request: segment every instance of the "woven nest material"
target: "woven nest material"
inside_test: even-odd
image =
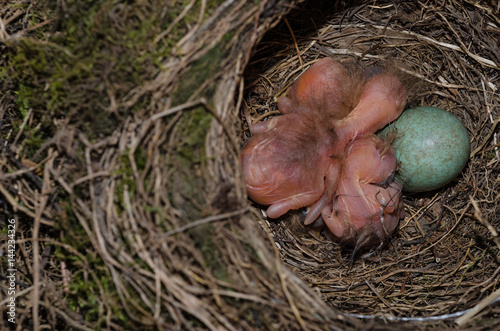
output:
[[[53,5],[15,1],[1,11],[0,30],[2,71],[0,129],[2,252],[8,250],[7,220],[16,219],[15,279],[16,323],[20,328],[80,329],[237,330],[244,329],[309,330],[400,329],[404,327],[425,329],[462,326],[483,329],[500,328],[499,288],[500,261],[499,218],[500,155],[498,150],[500,109],[500,22],[497,3],[446,1],[409,2],[369,1],[363,3],[279,1],[170,2],[158,1],[125,2],[104,0],[85,5],[77,1]],[[278,221],[265,219],[260,209],[247,199],[240,163],[240,147],[249,136],[248,124],[276,116],[276,100],[312,62],[328,55],[342,62],[354,60],[370,65],[391,62],[413,82],[409,106],[430,105],[448,110],[461,118],[471,135],[471,159],[458,179],[439,191],[405,196],[406,216],[388,248],[358,258],[350,269],[350,251],[308,232],[300,223],[300,213],[293,212]],[[2,284],[2,315],[9,313],[10,282]],[[3,254],[0,273],[7,275],[10,256]],[[12,326],[2,319],[0,327]],[[93,15],[81,15],[83,8]]]

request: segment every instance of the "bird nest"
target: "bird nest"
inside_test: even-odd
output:
[[[499,326],[498,283],[500,268],[499,144],[500,24],[497,4],[472,1],[367,1],[355,4],[344,1],[156,1],[100,1],[36,2],[12,1],[0,13],[0,82],[0,202],[1,230],[2,317],[14,313],[18,328],[99,330],[148,329],[169,330],[202,329],[218,330],[259,329],[401,329],[403,324],[425,328],[461,325],[491,328]],[[397,66],[409,83],[410,106],[425,105],[443,108],[460,117],[470,133],[472,148],[470,160],[460,176],[446,187],[429,193],[405,195],[406,216],[387,248],[362,255],[350,266],[352,252],[302,227],[300,210],[277,220],[269,220],[247,199],[241,170],[240,147],[249,137],[248,125],[277,115],[276,99],[285,93],[296,77],[316,60],[327,55],[344,62]],[[13,326],[3,318],[0,327]],[[13,310],[6,304],[15,301]]]
[[[247,70],[242,141],[250,137],[249,126],[278,114],[276,100],[286,92],[296,78],[318,59],[328,56],[342,63],[361,62],[367,66],[395,66],[407,85],[409,98],[407,107],[430,106],[445,109],[460,118],[469,131],[472,147],[469,162],[459,177],[445,187],[429,192],[403,195],[406,215],[387,248],[366,253],[351,264],[352,250],[344,248],[302,225],[304,211],[290,212],[278,220],[266,219],[265,225],[270,229],[284,262],[329,304],[347,314],[365,319],[379,318],[388,321],[405,321],[422,322],[451,320],[463,325],[473,320],[473,324],[491,323],[488,319],[499,314],[498,305],[486,308],[500,298],[500,241],[497,230],[500,226],[500,170],[498,124],[500,117],[499,79],[500,61],[500,19],[487,7],[475,2],[409,2],[397,3],[377,1],[369,2],[318,18],[315,7],[305,15],[304,8],[295,16],[291,15],[260,44]]]

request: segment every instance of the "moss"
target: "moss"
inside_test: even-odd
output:
[[[108,135],[120,124],[123,117],[142,110],[149,104],[149,96],[146,95],[133,104],[125,106],[120,102],[133,89],[152,79],[161,69],[162,59],[169,55],[191,23],[184,21],[179,23],[177,28],[174,27],[168,37],[155,41],[155,37],[168,27],[181,11],[181,6],[169,7],[165,16],[165,5],[163,1],[142,2],[124,4],[120,1],[109,0],[87,1],[68,0],[62,4],[49,6],[42,2],[34,12],[43,13],[42,17],[28,15],[35,25],[49,18],[54,22],[32,32],[28,38],[20,38],[16,44],[10,45],[10,53],[1,57],[9,65],[0,70],[0,80],[8,80],[13,83],[20,116],[24,118],[31,108],[34,112],[34,122],[42,124],[40,130],[47,140],[54,132],[54,119],[69,118],[71,123],[83,131],[92,139]],[[117,106],[113,111],[108,111],[115,101]]]
[[[194,228],[187,231],[187,233],[192,239],[195,244],[195,247],[201,252],[206,267],[211,270],[214,277],[224,281],[229,281],[227,266],[222,260],[220,256],[219,246],[215,240],[217,238],[216,227],[212,224],[206,224]]]
[[[206,161],[205,148],[204,149],[207,132],[213,117],[210,112],[203,107],[199,107],[189,111],[185,111],[178,123],[179,131],[177,136],[178,140],[174,151],[169,151],[175,155],[172,161],[175,172],[170,178],[170,198],[175,208],[183,213],[183,219],[187,222],[195,220],[203,216],[209,210],[201,210],[211,206],[205,206],[206,202],[203,195],[205,183],[201,170]]]
[[[229,32],[224,36],[219,44],[212,48],[203,56],[192,64],[189,68],[181,77],[177,87],[172,96],[172,101],[174,105],[181,104],[187,101],[192,97],[194,92],[206,81],[211,78],[215,77],[220,69],[220,65],[226,57],[228,53],[226,46],[234,36],[234,32]],[[211,84],[202,91],[202,96],[203,96],[210,100],[214,92],[215,84]]]
[[[58,224],[57,228],[71,229],[71,231],[66,231],[64,236],[63,243],[75,248],[82,254],[77,256],[71,252],[66,251],[63,247],[57,245],[54,255],[57,260],[65,261],[67,270],[71,271],[71,281],[69,284],[69,290],[65,297],[65,303],[68,308],[84,317],[85,320],[90,323],[97,329],[99,329],[107,324],[106,307],[111,309],[112,320],[121,324],[124,328],[127,325],[126,312],[120,302],[118,293],[116,289],[110,272],[102,259],[94,249],[85,231],[72,212],[70,205],[66,205],[62,212],[56,216],[55,220]],[[106,295],[103,297],[100,288]],[[106,300],[107,306],[103,305]]]
[[[174,153],[175,157],[173,163],[177,171],[171,178],[171,182],[167,187],[173,187],[170,191],[172,195],[171,200],[175,208],[183,213],[183,221],[188,223],[206,216],[211,212],[203,195],[205,183],[201,170],[207,161],[205,151],[205,143],[207,135],[213,116],[203,105],[184,112],[178,123],[179,131],[177,145]],[[215,227],[210,223],[188,230],[187,234],[191,237],[196,247],[202,254],[206,267],[212,270],[214,276],[223,280],[228,280],[227,268],[220,257],[219,249],[216,240],[217,236]]]
[[[194,64],[183,75],[172,97],[172,101],[174,105],[181,104],[187,101],[201,84],[213,75],[213,74],[218,67],[214,64],[221,59],[221,51],[217,46],[207,52],[207,54],[200,59],[194,62]],[[205,93],[214,92],[212,91],[205,91]]]
[[[184,129],[182,134],[183,138],[181,144],[178,149],[178,153],[181,158],[195,167],[199,165],[205,161],[205,150],[204,145],[207,133],[211,123],[213,116],[205,107],[201,106],[187,112],[186,112],[181,121],[180,126]]]

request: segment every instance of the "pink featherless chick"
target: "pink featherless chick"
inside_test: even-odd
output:
[[[400,116],[405,106],[407,95],[404,87],[396,76],[382,71],[371,75],[367,75],[366,80],[362,86],[359,99],[355,107],[351,110],[347,116],[340,120],[336,121],[334,129],[336,138],[335,145],[344,151],[348,144],[361,136],[375,132],[396,119]],[[315,221],[322,212],[323,209],[328,207],[332,200],[330,194],[324,194],[321,199],[311,206],[304,223],[307,225]],[[335,185],[333,188],[326,188],[324,192],[335,192],[337,188]],[[345,165],[345,153],[341,155]],[[362,167],[369,165],[358,164]],[[338,180],[333,182],[337,186]]]
[[[241,157],[248,196],[256,202],[265,205],[270,205],[266,212],[269,218],[277,218],[292,209],[296,209],[314,204],[325,194],[324,201],[331,201],[336,184],[342,165],[342,155],[345,147],[336,143],[337,139],[335,130],[338,121],[345,117],[356,104],[356,85],[342,65],[330,58],[325,58],[318,61],[300,76],[293,85],[287,96],[278,99],[278,108],[283,115],[275,117],[268,121],[258,123],[250,127],[252,136],[243,147]]]
[[[383,72],[378,72],[367,79],[361,92],[360,100],[354,109],[343,119],[337,122],[336,132],[338,144],[347,144],[346,153],[338,185],[335,189],[335,197],[326,204],[322,200],[312,206],[311,210],[305,220],[305,224],[310,224],[315,220],[308,216],[317,214],[319,208],[326,227],[325,232],[330,239],[337,240],[355,247],[354,253],[364,248],[378,245],[382,246],[389,238],[396,228],[400,218],[404,218],[404,207],[402,203],[401,184],[393,180],[397,165],[394,152],[390,144],[372,134],[400,116],[406,102],[406,90],[396,76]]]
[[[355,247],[355,252],[360,249],[377,245],[381,246],[386,243],[396,228],[400,218],[404,217],[404,207],[402,201],[402,185],[394,179],[397,163],[396,157],[393,149],[388,142],[373,134],[368,134],[350,143],[347,149],[347,155],[339,184],[331,205],[323,209],[322,218],[327,227],[325,234],[332,240],[338,239],[342,242]]]

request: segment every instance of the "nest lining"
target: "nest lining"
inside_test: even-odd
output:
[[[343,63],[355,60],[367,65],[396,65],[411,86],[407,108],[426,105],[446,109],[460,118],[469,131],[472,147],[471,158],[460,176],[446,187],[431,192],[405,195],[406,215],[388,248],[363,256],[350,268],[350,251],[311,233],[301,225],[301,211],[291,212],[278,220],[267,220],[283,260],[328,303],[344,312],[359,316],[412,317],[454,319],[467,309],[473,307],[498,288],[500,268],[500,242],[495,231],[500,225],[499,183],[500,167],[497,126],[500,113],[499,82],[500,62],[500,44],[493,42],[500,39],[499,18],[477,3],[462,4],[456,1],[430,3],[408,2],[395,4],[376,1],[332,15],[321,25],[314,25],[314,32],[301,26],[307,22],[292,17],[263,42],[251,62],[247,77],[247,86],[243,118],[242,141],[249,139],[248,124],[268,119],[277,114],[276,100],[292,85],[296,77],[319,58],[329,56]],[[498,312],[498,306],[490,309]]]

